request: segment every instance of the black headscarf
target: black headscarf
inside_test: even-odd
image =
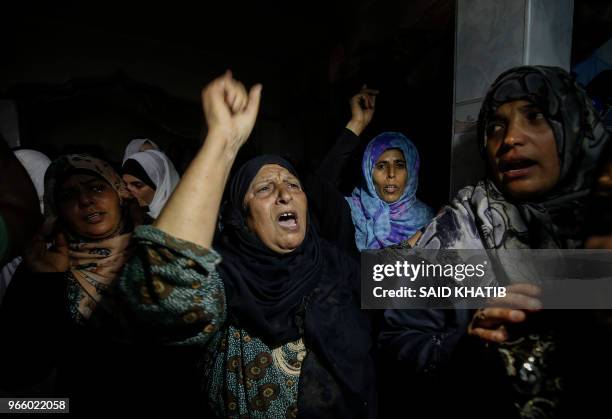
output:
[[[309,220],[304,240],[298,248],[287,254],[276,253],[266,247],[258,237],[247,229],[246,211],[242,203],[252,180],[264,165],[273,164],[283,167],[299,178],[292,164],[277,156],[267,155],[251,159],[237,171],[230,184],[228,201],[222,215],[223,229],[216,246],[223,259],[219,269],[227,294],[229,320],[261,339],[271,348],[302,338],[308,350],[301,370],[298,409],[302,417],[373,417],[376,413],[376,396],[373,364],[369,354],[371,343],[369,318],[359,309],[359,267],[350,257],[320,238]]]
[[[510,69],[499,76],[488,91],[480,111],[478,126],[478,135],[481,151],[484,155],[486,147],[486,127],[498,108],[505,103],[518,100],[527,100],[540,108],[551,127],[555,138],[560,166],[559,180],[553,189],[533,202],[514,202],[523,220],[529,228],[530,247],[575,247],[581,245],[581,236],[584,232],[585,205],[594,183],[600,159],[609,136],[600,117],[586,93],[565,70],[556,67],[538,66],[524,66]],[[503,199],[492,183],[487,182],[490,190],[487,194],[491,200]]]
[[[566,71],[558,67],[536,66],[524,66],[511,69],[501,74],[489,89],[481,108],[478,124],[478,137],[480,141],[481,151],[485,153],[486,143],[486,126],[499,107],[505,103],[518,100],[526,100],[536,105],[542,110],[554,133],[560,164],[560,176],[558,184],[543,200],[550,201],[579,192],[585,192],[592,187],[595,173],[604,147],[609,136],[599,115],[585,91]]]
[[[229,313],[237,323],[250,330],[270,346],[277,346],[290,341],[299,339],[301,334],[294,318],[302,300],[310,294],[321,276],[322,264],[319,237],[310,225],[307,226],[305,238],[298,248],[288,254],[279,254],[268,248],[246,225],[246,210],[243,205],[243,201],[251,182],[263,166],[272,164],[281,166],[297,177],[297,173],[290,163],[278,156],[265,155],[254,158],[243,165],[233,177],[229,187],[229,196],[223,216],[223,231],[220,241],[220,249],[224,262],[220,267],[228,297]]]
[[[122,174],[128,174],[133,176],[140,180],[150,187],[151,189],[156,190],[157,186],[149,176],[145,170],[142,166],[136,159],[128,158],[124,163],[121,170]]]

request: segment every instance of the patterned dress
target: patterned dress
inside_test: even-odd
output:
[[[118,283],[122,295],[127,298],[128,308],[139,326],[138,333],[154,336],[168,344],[183,345],[200,345],[204,351],[202,366],[203,384],[212,408],[219,417],[292,418],[297,416],[298,388],[302,363],[307,353],[302,338],[273,349],[243,329],[233,326],[227,317],[226,298],[223,283],[216,269],[221,257],[213,250],[209,250],[189,242],[176,239],[151,226],[138,227],[133,237],[140,250],[126,266]]]

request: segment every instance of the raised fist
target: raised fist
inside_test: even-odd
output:
[[[228,69],[226,73],[212,81],[203,89],[201,94],[204,113],[208,127],[209,134],[214,134],[213,137],[221,141],[226,141],[231,150],[236,152],[247,140],[254,126],[259,108],[262,86],[258,84],[252,87],[248,93],[243,84],[233,78],[232,73]]]

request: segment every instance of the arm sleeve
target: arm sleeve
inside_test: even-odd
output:
[[[469,314],[469,310],[438,310],[430,309],[418,310],[386,310],[384,314],[385,327],[379,336],[378,343],[384,353],[388,354],[393,359],[407,364],[411,370],[428,375],[434,375],[450,361],[459,344],[465,340]]]
[[[316,171],[317,175],[326,179],[329,183],[337,188],[339,187],[342,173],[348,161],[360,142],[360,137],[347,128],[343,128],[341,134],[325,157],[323,159]]]
[[[458,351],[471,340],[467,335],[467,328],[472,314],[472,310],[462,309],[429,309],[395,310],[389,309],[384,312],[383,329],[378,338],[378,345],[382,353],[386,353],[389,358],[403,362],[412,371],[434,376],[444,369]],[[470,208],[461,200],[453,200],[424,230],[415,247],[435,249],[446,248],[457,248],[476,249],[484,247],[474,224],[474,218]]]
[[[306,179],[305,186],[308,195],[310,212],[313,216],[321,237],[335,244],[354,258],[358,258],[359,254],[355,242],[355,235],[350,208],[339,188],[341,175],[348,160],[359,143],[359,137],[345,127],[334,145],[325,157],[315,172]]]
[[[223,324],[226,318],[225,294],[222,280],[216,268],[222,258],[214,251],[170,236],[152,226],[141,226],[136,229],[133,238],[136,248],[135,253],[124,268],[117,284],[117,291],[124,304],[131,334],[136,339],[152,340],[158,343],[177,345],[206,345],[214,334]]]

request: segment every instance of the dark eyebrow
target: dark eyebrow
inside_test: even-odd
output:
[[[404,162],[405,164],[406,160],[403,158],[399,158],[401,159],[392,159],[386,160],[388,159],[382,160],[381,160],[375,163],[375,165],[392,162],[396,163],[399,162]]]
[[[533,104],[526,104],[528,105],[521,106],[519,109],[520,111],[525,112],[542,112],[542,110],[537,106]]]
[[[83,185],[88,185],[94,182],[100,182],[107,183],[103,180],[95,177],[91,179],[80,183]]]

